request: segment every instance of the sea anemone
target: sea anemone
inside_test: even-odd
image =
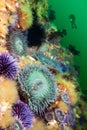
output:
[[[16,82],[12,80],[1,77],[0,78],[0,102],[6,102],[10,104],[11,105],[17,101],[18,99],[18,94],[16,86]]]
[[[40,47],[42,43],[45,39],[45,30],[43,25],[39,24],[35,23],[37,24],[33,24],[32,26],[28,31],[28,42],[29,40],[28,46],[30,47],[35,46]]]
[[[67,92],[62,92],[61,95],[62,100],[66,103],[68,104],[72,103],[71,102],[70,98]]]
[[[29,2],[28,0],[19,0],[18,2],[19,6],[18,10],[19,24],[19,26],[23,29],[21,30],[26,30],[27,29],[32,25],[33,19],[32,12],[30,7]]]
[[[66,117],[67,119],[67,124],[70,126],[74,126],[75,122],[75,114],[73,109],[70,105],[70,108],[66,116],[68,117]]]
[[[49,122],[53,120],[55,120],[55,116],[53,111],[48,111],[50,112],[46,112],[45,115],[45,119],[48,123]]]
[[[19,83],[21,84],[22,90],[26,92],[30,98],[28,99],[30,108],[37,114],[41,115],[48,106],[50,103],[54,102],[58,95],[58,90],[55,82],[54,77],[49,71],[46,67],[42,66],[33,65],[31,66],[28,65],[19,73],[18,78]]]
[[[2,75],[10,79],[14,79],[14,78],[16,75],[18,68],[17,69],[17,64],[15,60],[14,58],[13,60],[13,58],[10,54],[6,53],[1,53],[0,56],[0,75]]]
[[[57,108],[53,111],[55,111],[55,114],[57,121],[62,122],[64,122],[65,118],[65,114],[59,109]]]
[[[60,90],[65,91],[68,95],[67,96],[68,96],[68,99],[69,99],[68,101],[71,102],[72,105],[75,105],[78,102],[79,96],[78,92],[76,92],[75,88],[76,89],[75,83],[72,82],[63,78],[61,75],[57,75],[57,77],[56,77],[56,82],[57,82],[58,86],[60,88]],[[64,102],[67,102],[65,101],[65,98],[63,98]],[[69,98],[70,98],[70,99]],[[70,100],[70,101],[69,100]]]
[[[59,72],[64,72],[68,70],[63,67],[65,66],[62,66],[60,62],[59,62],[55,59],[50,58],[49,56],[45,56],[41,51],[39,51],[35,53],[34,56],[37,60],[38,60],[43,64],[50,66],[54,68]]]
[[[23,55],[27,55],[27,45],[25,39],[24,41],[24,36],[21,30],[19,29],[15,29],[17,30],[10,31],[9,36],[8,34],[7,41],[8,39],[7,47],[11,54],[12,53],[16,53],[18,55],[22,56]]]
[[[13,115],[16,119],[16,123],[19,128],[22,128],[19,130],[24,130],[24,128],[28,129],[29,128],[32,126],[33,120],[33,115],[31,111],[28,106],[24,103],[20,101],[18,103],[14,104],[13,109]]]

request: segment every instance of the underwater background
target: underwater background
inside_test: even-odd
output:
[[[86,54],[84,54],[86,51],[85,43],[86,35],[84,35],[82,21],[79,20],[82,18],[79,13],[82,8],[80,8],[73,2],[65,3],[62,1],[58,1],[38,0],[1,0],[0,3],[0,130],[87,130],[87,111],[86,78]],[[85,27],[86,23],[83,23]],[[81,35],[79,34],[81,30]]]
[[[52,8],[55,12],[56,17],[55,21],[54,21],[58,28],[59,29],[66,29],[67,33],[67,35],[62,38],[61,39],[61,44],[66,47],[70,44],[71,44],[76,47],[76,49],[80,51],[80,52],[79,56],[75,56],[75,64],[79,66],[80,68],[80,74],[79,72],[80,80],[80,87],[83,91],[86,90],[87,90],[87,16],[86,18],[87,12],[87,0],[49,0],[49,4],[52,5]],[[75,20],[77,28],[76,30],[76,28],[72,28],[69,17],[72,13],[75,17]]]

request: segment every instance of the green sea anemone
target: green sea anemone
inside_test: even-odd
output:
[[[36,52],[36,54],[35,52],[34,57],[38,60],[43,64],[49,66],[50,66],[55,69],[59,72],[67,72],[68,71],[68,67],[63,63],[61,63],[57,60],[45,55],[40,51]]]
[[[11,31],[8,36],[8,38],[7,36],[8,42],[7,47],[10,52],[10,53],[14,53],[21,56],[23,55],[27,55],[27,46],[24,39],[24,36],[21,30],[20,29],[16,29],[16,30]]]
[[[34,65],[30,66],[29,65],[27,66],[20,72],[18,76],[18,80],[21,85],[23,91],[24,91],[28,94],[29,98],[28,101],[30,102],[28,103],[31,109],[37,114],[41,115],[45,110],[48,106],[48,105],[56,100],[58,95],[58,91],[55,81],[54,77],[49,70],[46,68],[47,67]]]

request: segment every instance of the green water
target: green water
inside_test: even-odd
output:
[[[67,31],[67,36],[65,36],[65,37],[61,39],[61,44],[64,46],[68,46],[70,44],[74,45],[75,47],[76,45],[77,50],[81,51],[80,52],[80,56],[76,56],[75,59],[75,64],[80,66],[80,85],[81,89],[87,89],[87,0],[49,0],[49,4],[53,6],[51,7],[55,10],[56,14],[56,18],[55,23],[57,25],[58,29],[66,29]],[[74,14],[76,18],[76,21],[77,29],[72,29],[71,24],[69,19],[69,15],[72,14]]]

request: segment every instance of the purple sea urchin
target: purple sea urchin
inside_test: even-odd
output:
[[[18,68],[17,67],[17,63],[16,62],[14,58],[13,60],[13,58],[10,54],[6,53],[1,53],[0,56],[0,75],[4,75],[6,77],[10,79],[13,79],[16,75]]]
[[[13,114],[16,118],[16,122],[14,126],[15,127],[19,127],[20,129],[20,130],[24,130],[25,127],[25,130],[26,130],[26,129],[31,127],[33,122],[33,115],[28,106],[24,103],[20,101],[18,103],[13,106]],[[21,128],[22,128],[23,129],[21,129]]]
[[[30,108],[35,112],[35,113],[40,115],[40,114],[44,113],[44,111],[48,106],[50,103],[54,102],[57,97],[58,93],[57,87],[53,76],[46,67],[42,66],[33,65],[31,66],[27,65],[29,66],[27,66],[19,73],[18,78],[19,83],[20,83],[23,90],[24,91],[27,93],[30,98],[28,99]]]
[[[21,30],[20,29],[16,29],[16,30],[11,31],[8,36],[7,38],[8,40],[8,45],[7,43],[8,50],[12,53],[16,53],[16,54],[21,56],[22,55],[27,55],[27,45],[23,34]]]

